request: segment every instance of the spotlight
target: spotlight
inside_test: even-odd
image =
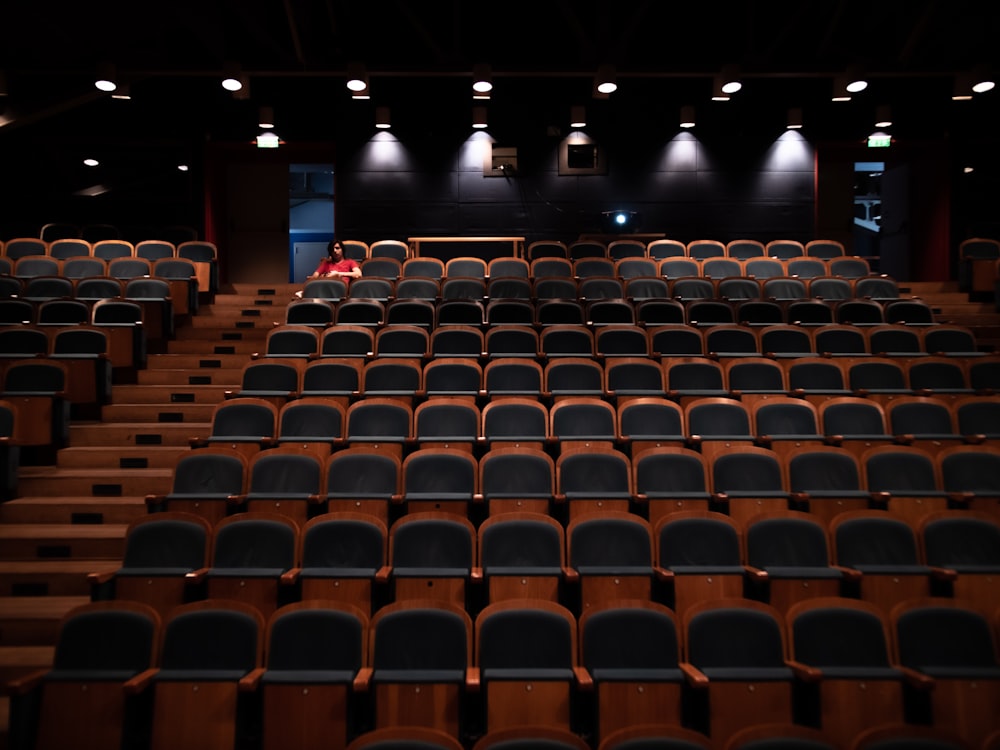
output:
[[[487,126],[487,112],[485,106],[473,106],[472,127],[476,129],[485,129]]]
[[[729,65],[723,68],[720,74],[714,78],[713,94],[712,99],[715,101],[728,101],[732,94],[736,93],[741,90],[742,86],[736,66]]]
[[[258,127],[265,130],[269,130],[274,128],[274,115],[273,108],[269,106],[263,106],[259,108],[258,121]]]
[[[391,127],[390,116],[390,112],[389,107],[381,106],[376,108],[375,117],[375,126],[379,129],[388,129]]]
[[[803,114],[801,108],[789,108],[787,115],[787,120],[786,129],[801,129],[803,125]]]
[[[984,66],[978,66],[973,72],[971,90],[976,93],[984,93],[991,90],[996,86],[991,72]]]
[[[473,68],[473,82],[472,87],[475,95],[488,95],[491,91],[493,87],[490,65],[478,64]]]
[[[586,127],[586,109],[582,106],[571,106],[570,127],[575,128],[581,128]]]
[[[850,66],[847,71],[847,82],[845,88],[850,93],[858,93],[866,89],[868,85],[867,79],[865,79],[859,66]]]
[[[876,117],[875,128],[887,128],[892,125],[891,108],[887,105],[880,105],[876,111]]]
[[[115,67],[109,63],[101,63],[97,68],[97,72],[95,80],[95,87],[100,90],[106,92],[113,92],[117,88]]]
[[[227,63],[225,67],[222,83],[223,88],[231,92],[237,92],[243,88],[245,80],[241,73],[239,66],[234,63]]]
[[[681,107],[680,114],[680,119],[679,126],[682,128],[689,129],[694,127],[696,123],[695,114],[695,108],[691,105],[686,105]]]
[[[348,66],[346,85],[348,89],[352,92],[352,98],[357,99],[365,99],[369,98],[369,81],[367,73],[363,65],[359,63],[353,63]]]
[[[597,93],[604,96],[611,94],[617,90],[617,79],[616,72],[613,66],[609,65],[601,65],[598,69],[595,79],[595,88]]]

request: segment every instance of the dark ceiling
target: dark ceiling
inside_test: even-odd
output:
[[[9,170],[42,170],[50,180],[61,168],[56,160],[79,157],[92,147],[131,146],[132,166],[142,166],[149,150],[174,160],[200,142],[253,139],[257,106],[273,106],[283,139],[328,140],[330,119],[363,112],[367,124],[375,104],[392,106],[394,127],[408,117],[431,123],[435,106],[453,100],[470,107],[470,75],[475,63],[491,64],[496,87],[489,107],[535,113],[546,124],[566,119],[568,101],[591,105],[592,74],[602,62],[616,65],[620,89],[605,106],[640,107],[665,120],[673,119],[682,103],[708,107],[712,77],[726,63],[739,65],[745,84],[730,117],[746,124],[784,116],[788,106],[804,107],[807,127],[826,139],[854,139],[865,135],[877,104],[891,104],[901,134],[909,127],[915,137],[983,141],[999,131],[1000,90],[960,105],[950,100],[955,77],[982,63],[999,70],[1000,3],[980,0],[755,0],[705,3],[694,0],[507,0],[490,4],[461,0],[202,0],[66,2],[7,2],[0,14],[0,65],[8,94],[0,99],[0,148]],[[847,107],[829,104],[834,77],[852,64],[862,64],[872,84]],[[344,86],[344,72],[352,61],[364,62],[371,77],[372,99],[365,110],[353,108]],[[101,61],[112,61],[132,94],[131,102],[115,102],[93,88],[93,72]],[[250,80],[242,101],[221,89],[218,78],[228,60],[239,63]]]

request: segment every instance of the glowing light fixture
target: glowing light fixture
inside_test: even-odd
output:
[[[491,71],[490,66],[483,64],[477,64],[473,70],[473,82],[472,86],[474,93],[474,97],[478,98],[484,95],[488,98],[488,94],[492,91],[493,87]]]
[[[598,93],[606,96],[616,91],[618,89],[616,72],[613,66],[609,65],[601,65],[598,69],[595,79],[595,88]]]
[[[131,100],[130,89],[128,85],[119,85],[115,91],[111,93],[111,98],[117,100],[122,100],[126,101]]]
[[[391,127],[390,114],[389,108],[384,106],[376,107],[375,116],[375,126],[379,129],[388,129]]]
[[[787,115],[787,120],[786,129],[801,129],[803,126],[803,114],[801,108],[789,108]]]
[[[742,86],[736,66],[729,65],[724,67],[719,75],[715,76],[713,86],[713,101],[728,101],[732,95],[741,90]]]
[[[90,167],[94,167],[98,166],[100,162],[96,159],[92,158],[85,158],[83,161],[84,165]]]
[[[889,128],[892,124],[891,108],[887,105],[880,105],[876,111],[876,117],[875,128]]]
[[[682,128],[689,129],[694,127],[696,123],[695,116],[695,108],[690,105],[681,106],[680,115],[680,119],[679,126]]]
[[[102,63],[98,65],[95,81],[95,86],[98,90],[106,92],[114,92],[117,88],[115,67],[109,63]]]
[[[182,172],[188,172],[190,167],[186,164],[177,164],[177,169]]]
[[[586,112],[585,107],[581,106],[571,106],[570,127],[575,128],[581,128],[586,127]]]
[[[976,93],[984,93],[990,91],[995,87],[995,83],[992,73],[984,66],[979,66],[973,70],[971,85],[972,91]]]
[[[353,63],[348,66],[346,85],[351,92],[354,99],[366,99],[370,98],[368,75],[363,65],[359,63]]]
[[[485,129],[487,126],[487,112],[485,106],[473,106],[472,121],[472,127],[476,129]]]
[[[868,85],[867,81],[864,77],[859,66],[850,66],[847,71],[846,91],[850,93],[858,93],[866,89]]]
[[[261,106],[258,111],[258,127],[265,130],[269,130],[274,128],[274,112],[272,107],[268,106]]]
[[[239,66],[234,63],[227,63],[225,67],[222,82],[223,88],[231,92],[236,92],[242,89],[245,83],[245,79],[240,70]]]

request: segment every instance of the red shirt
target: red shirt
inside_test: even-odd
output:
[[[336,262],[326,258],[320,262],[315,274],[322,276],[334,271],[341,273],[348,273],[359,267],[358,263],[352,259],[346,258]]]

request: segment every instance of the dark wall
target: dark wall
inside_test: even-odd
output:
[[[553,238],[567,240],[604,230],[602,211],[627,210],[638,212],[640,233],[659,233],[685,241],[698,238],[810,239],[814,237],[815,171],[814,149],[802,135],[778,127],[754,134],[728,131],[724,124],[686,131],[606,103],[604,109],[593,107],[591,121],[583,131],[593,141],[606,162],[606,173],[595,175],[559,174],[560,145],[570,130],[534,116],[531,121],[492,120],[485,131],[472,131],[466,110],[445,121],[451,125],[429,130],[394,125],[392,131],[348,135],[337,144],[336,195],[338,234],[368,240],[423,235],[522,235],[530,239]],[[491,145],[517,149],[517,169],[503,177],[484,176],[484,157]]]

